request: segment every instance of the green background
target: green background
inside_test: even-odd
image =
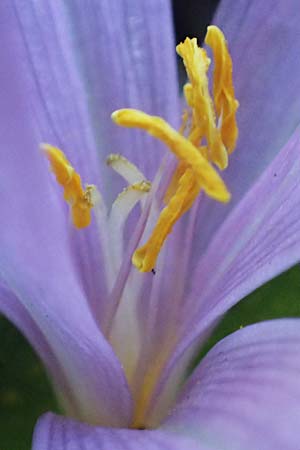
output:
[[[47,410],[58,411],[58,409],[45,373],[41,364],[31,348],[20,334],[8,321],[0,316],[0,335],[1,339],[0,356],[0,450],[30,450],[32,431],[37,418]],[[264,320],[281,317],[300,316],[300,270],[298,265],[273,280],[256,291],[230,310],[214,332],[202,354],[208,350],[214,343],[226,335],[248,324]]]

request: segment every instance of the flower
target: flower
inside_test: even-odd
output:
[[[300,253],[299,204],[299,130],[294,131],[299,119],[297,61],[299,24],[296,0],[283,3],[241,1],[238,11],[234,2],[223,2],[215,20],[223,28],[228,39],[235,70],[237,96],[241,104],[239,119],[239,143],[223,176],[233,198],[227,207],[202,196],[189,213],[177,223],[155,265],[155,273],[140,273],[131,265],[131,256],[141,239],[145,226],[153,229],[156,214],[149,213],[150,194],[138,190],[137,201],[144,202],[142,215],[138,221],[134,210],[126,230],[124,220],[136,200],[123,196],[112,222],[105,222],[104,200],[97,218],[102,223],[79,231],[72,227],[61,194],[37,148],[39,143],[46,140],[62,148],[83,179],[96,184],[108,204],[119,191],[119,183],[99,161],[109,154],[121,150],[149,179],[153,179],[164,151],[155,141],[133,130],[120,129],[108,121],[107,113],[123,107],[138,108],[150,114],[159,114],[177,128],[180,112],[180,100],[177,93],[169,3],[161,0],[144,3],[136,1],[86,2],[84,12],[81,3],[26,2],[21,1],[1,3],[3,70],[1,74],[3,121],[0,126],[3,146],[0,169],[2,217],[1,221],[0,310],[22,330],[44,361],[68,418],[49,414],[42,417],[36,426],[33,449],[103,448],[242,449],[297,449],[300,418],[299,397],[299,349],[300,331],[298,320],[283,320],[258,324],[238,331],[217,344],[203,360],[178,395],[179,385],[183,382],[189,362],[219,317],[231,306],[252,290],[298,261]],[[84,192],[89,205],[94,205],[93,188]],[[114,253],[113,264],[109,266],[110,252]],[[131,165],[127,174],[138,173]],[[270,164],[272,158],[284,143],[283,148]],[[169,159],[166,167],[173,169]],[[104,234],[99,240],[98,229]]]

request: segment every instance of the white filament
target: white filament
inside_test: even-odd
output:
[[[138,170],[136,166],[120,155],[113,154],[108,157],[107,164],[125,179],[129,184],[117,197],[113,203],[109,212],[99,191],[95,187],[92,191],[92,199],[96,219],[99,231],[107,282],[108,290],[111,291],[115,283],[124,253],[124,230],[126,222],[130,213],[137,203],[143,200],[151,187],[151,183],[147,181],[142,173]]]
[[[123,236],[125,224],[130,213],[137,203],[143,199],[150,189],[150,183],[143,180],[142,182],[133,184],[129,186],[120,193],[114,202],[111,209],[108,220],[108,227],[111,238],[111,250],[115,269],[118,272],[124,251],[124,241]]]
[[[106,163],[121,176],[125,179],[129,185],[142,182],[146,180],[144,174],[132,163],[123,156],[118,154],[112,154],[107,158]]]

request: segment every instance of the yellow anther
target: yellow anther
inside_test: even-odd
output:
[[[123,109],[115,111],[112,115],[112,118],[117,124],[128,127],[135,127],[143,129],[153,136],[164,142],[180,161],[182,161],[192,168],[198,183],[200,183],[204,191],[210,196],[222,202],[228,202],[231,197],[222,179],[215,170],[192,143],[178,132],[171,127],[168,123],[161,118],[156,116],[152,116],[138,110],[132,109]]]
[[[184,173],[187,168],[187,165],[183,162],[179,162],[173,174],[170,182],[167,188],[166,192],[164,196],[164,202],[167,203],[169,202],[171,198],[177,190],[179,181],[181,177]]]
[[[91,221],[91,209],[93,205],[92,197],[94,186],[90,185],[83,189],[80,176],[74,169],[62,151],[54,146],[47,144],[41,144],[41,147],[44,151],[50,163],[52,170],[56,177],[58,183],[64,187],[64,198],[71,208],[71,215],[74,226],[78,228],[83,228],[89,226]]]
[[[181,126],[179,130],[179,133],[183,135],[185,134],[185,132],[187,129],[190,117],[189,111],[187,109],[183,111],[182,117],[182,121]]]
[[[166,207],[162,211],[159,217],[156,225],[147,243],[135,251],[132,258],[133,264],[142,272],[147,272],[152,270],[155,266],[157,257],[166,238],[172,230],[174,224],[182,215],[185,211],[188,198],[192,204],[201,189],[201,184],[196,182],[195,174],[191,168],[188,168],[184,173],[180,179],[178,184],[178,188]]]
[[[194,107],[193,94],[193,89],[191,83],[186,83],[183,88],[183,91],[184,95],[187,105],[191,107],[192,108]]]
[[[184,91],[187,102],[193,111],[193,122],[192,126],[193,138],[193,142],[197,145],[196,140],[200,141],[205,138],[207,142],[210,153],[211,160],[221,169],[227,168],[228,160],[226,149],[222,141],[220,131],[217,126],[213,103],[209,92],[207,72],[210,64],[210,60],[207,55],[204,49],[198,47],[196,38],[191,39],[186,38],[184,42],[179,44],[176,48],[178,54],[182,57],[190,82],[185,87]]]
[[[232,76],[232,61],[227,46],[225,38],[220,29],[215,26],[208,26],[205,42],[211,49],[213,53],[214,61],[213,90],[214,99],[216,111],[221,120],[221,132],[222,140],[228,152],[231,153],[235,148],[238,135],[238,129],[236,121],[236,113],[239,103],[235,98]]]
[[[192,205],[200,191],[202,189],[210,196],[222,202],[226,202],[230,200],[230,195],[223,181],[215,170],[192,142],[175,130],[161,118],[156,116],[152,116],[137,110],[129,109],[115,111],[112,115],[113,120],[118,124],[123,126],[140,128],[164,142],[179,160],[179,164],[172,181],[167,198],[168,203],[159,216],[158,221],[147,243],[143,246],[135,251],[132,258],[132,262],[140,271],[144,272],[151,271],[155,265],[157,257],[166,238],[171,231],[175,223]]]

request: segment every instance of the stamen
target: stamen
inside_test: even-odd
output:
[[[207,73],[211,62],[205,50],[197,46],[197,40],[187,38],[175,48],[183,60],[189,80],[184,87],[184,94],[187,105],[182,117],[182,124],[178,132],[162,118],[150,115],[135,109],[121,109],[112,113],[112,119],[121,126],[140,128],[164,142],[178,159],[178,164],[164,197],[166,205],[159,215],[157,223],[147,243],[135,251],[132,258],[133,264],[142,272],[150,271],[154,268],[159,252],[177,220],[190,209],[201,189],[209,196],[223,203],[230,201],[230,193],[220,176],[211,164],[216,164],[221,170],[228,166],[228,155],[234,150],[238,135],[236,113],[239,103],[235,98],[232,77],[232,62],[223,33],[216,26],[209,26],[205,41],[212,51],[214,59],[213,86],[213,100],[210,94]],[[106,162],[131,185],[121,193],[113,204],[108,220],[106,212],[97,207],[96,187],[92,185],[82,186],[81,178],[61,150],[48,144],[41,144],[42,148],[45,152],[58,182],[64,189],[64,198],[70,205],[73,224],[78,228],[87,227],[91,221],[91,209],[95,206],[97,221],[108,226],[107,234],[117,235],[112,253],[107,247],[104,253],[112,261],[110,273],[112,281],[115,269],[123,253],[123,228],[128,215],[137,202],[141,201],[142,209],[145,200],[144,195],[150,188],[150,184],[136,166],[119,154],[111,154]]]
[[[158,116],[152,116],[138,110],[132,109],[123,109],[115,111],[112,115],[112,119],[119,125],[129,127],[135,127],[143,129],[150,134],[164,142],[180,161],[182,161],[192,168],[198,181],[202,186],[203,190],[210,196],[222,202],[228,202],[231,197],[222,179],[209,163],[200,153],[198,149],[187,139],[171,127],[168,123]]]
[[[135,251],[132,258],[133,264],[142,272],[149,272],[155,267],[157,258],[163,244],[167,237],[171,232],[174,225],[178,220],[191,205],[199,193],[201,186],[196,180],[194,171],[189,168],[184,173],[180,179],[178,184],[178,188],[166,207],[162,210],[152,234],[147,243]]]
[[[221,134],[223,143],[224,143],[229,154],[234,150],[238,136],[238,129],[236,119],[236,112],[240,103],[235,98],[232,76],[232,61],[227,46],[225,38],[220,29],[215,26],[208,26],[205,42],[211,49],[213,53],[215,64],[213,78],[213,92],[216,111],[219,117],[221,117]]]
[[[210,64],[210,60],[207,55],[204,49],[198,47],[196,38],[191,39],[186,38],[184,42],[177,45],[176,49],[178,54],[182,57],[190,82],[185,87],[184,93],[188,104],[193,109],[193,124],[192,129],[197,130],[197,139],[201,139],[206,138],[210,152],[211,160],[221,169],[227,168],[228,159],[226,150],[221,138],[220,131],[216,124],[216,119],[212,100],[209,92],[207,72]]]
[[[49,144],[45,143],[41,144],[41,148],[45,153],[50,163],[52,170],[56,177],[58,183],[64,187],[64,198],[71,208],[72,221],[75,227],[82,228],[89,226],[91,221],[91,209],[94,205],[93,200],[93,190],[96,188],[92,185],[87,185],[85,189],[83,188],[80,175],[75,170],[64,154],[61,150]]]
[[[208,28],[205,42],[211,47],[215,62],[213,88],[214,104],[209,91],[209,85],[207,73],[210,65],[210,60],[205,50],[198,47],[197,40],[187,38],[175,48],[183,60],[189,80],[184,87],[184,95],[189,108],[183,112],[182,124],[178,132],[160,117],[149,115],[136,109],[124,109],[116,111],[112,114],[112,119],[121,126],[132,127],[143,129],[166,144],[179,161],[165,194],[164,200],[166,205],[159,216],[157,223],[147,243],[135,251],[132,258],[133,264],[142,272],[151,271],[155,265],[158,254],[167,236],[171,231],[176,221],[190,208],[202,189],[210,196],[221,202],[229,201],[230,195],[224,183],[218,174],[210,164],[211,161],[221,169],[227,168],[228,162],[228,153],[232,152],[236,144],[238,133],[235,115],[238,107],[238,102],[235,98],[232,80],[232,63],[223,34],[217,27],[212,26]]]
[[[170,182],[167,188],[166,192],[164,196],[164,200],[165,204],[167,204],[176,191],[178,186],[179,181],[181,177],[184,173],[187,168],[187,165],[183,162],[179,162],[173,174]]]
[[[193,88],[191,84],[192,83],[186,83],[183,88],[183,91],[184,95],[187,105],[191,107],[192,108],[194,107],[193,94]]]
[[[179,160],[179,164],[169,192],[170,197],[169,202],[166,207],[162,210],[157,223],[147,243],[143,246],[135,251],[132,258],[132,262],[140,271],[145,272],[151,271],[155,265],[157,257],[164,242],[167,236],[172,230],[175,223],[191,206],[202,188],[210,196],[220,201],[225,202],[229,201],[230,195],[225,185],[220,177],[206,159],[202,156],[200,151],[187,139],[175,130],[161,118],[156,116],[151,116],[138,110],[128,109],[123,109],[113,113],[112,118],[118,124],[124,126],[141,128],[161,140],[166,144]]]

